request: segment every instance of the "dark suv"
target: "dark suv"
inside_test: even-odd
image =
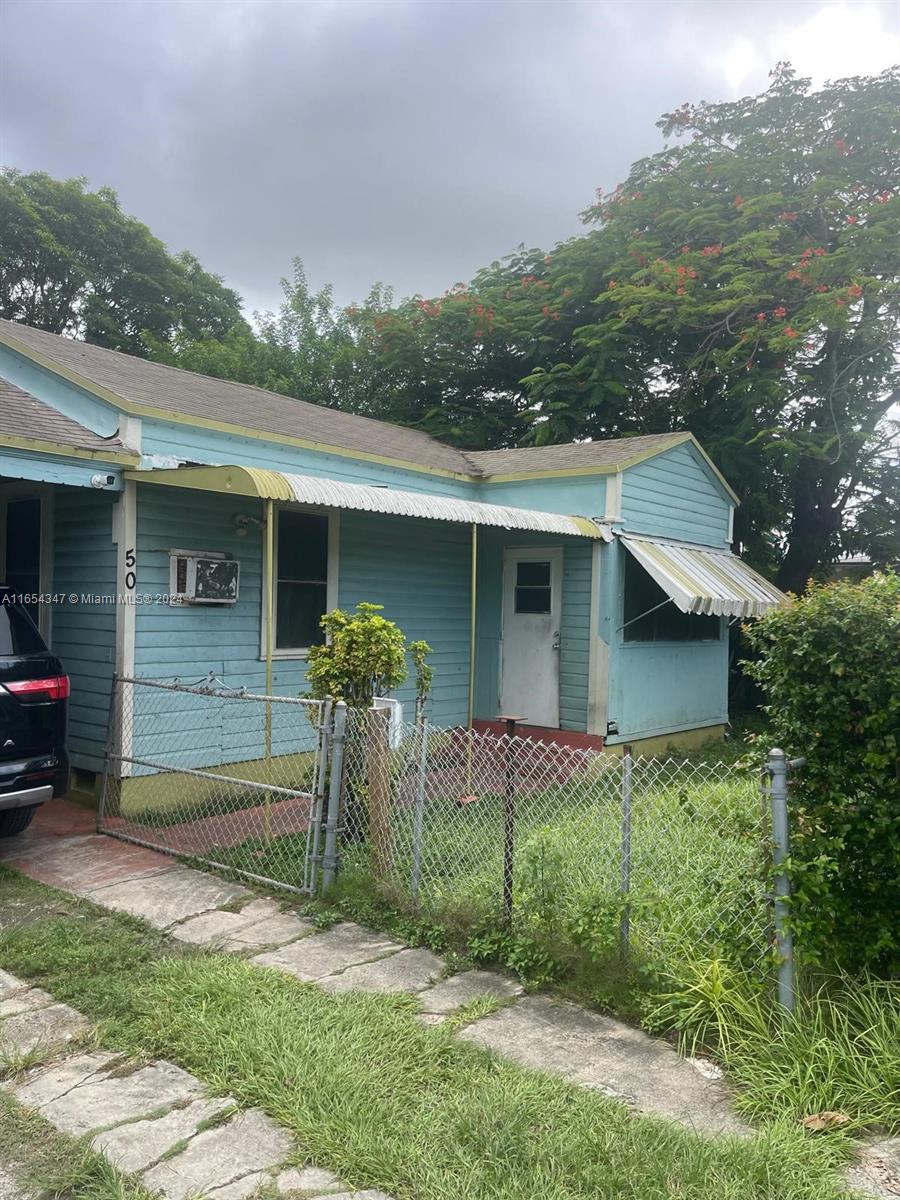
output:
[[[69,694],[69,681],[58,659],[50,653],[28,612],[15,601],[13,591],[0,584],[0,838],[16,834],[27,828],[39,804],[66,792],[68,777],[68,762],[65,745],[66,729],[66,701]]]

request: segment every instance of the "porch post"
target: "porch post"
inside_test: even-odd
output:
[[[476,620],[477,598],[477,550],[478,546],[477,529],[477,524],[473,522],[471,526],[471,599],[470,622],[470,651],[468,691],[467,725],[470,731],[473,727],[474,713],[475,668],[476,656]]]

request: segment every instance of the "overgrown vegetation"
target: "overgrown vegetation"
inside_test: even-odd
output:
[[[840,1113],[848,1129],[879,1128],[900,1133],[900,982],[864,978],[834,977],[802,991],[794,1017],[786,1019],[752,980],[715,959],[695,963],[690,980],[676,991],[665,996],[647,1012],[647,1025],[658,1030],[677,1029],[688,1052],[711,1048],[740,1086],[736,1099],[738,1109],[759,1122],[774,1110],[805,1120],[823,1112]]]
[[[792,919],[797,932],[798,951],[805,961],[856,970],[866,967],[895,974],[900,966],[900,697],[900,576],[887,572],[856,583],[813,586],[789,608],[774,610],[746,632],[759,657],[747,669],[765,691],[771,736],[791,755],[804,755],[807,763],[793,778],[790,803],[792,850],[789,868],[794,892]]]
[[[772,1111],[766,1129],[754,1138],[705,1138],[668,1123],[635,1116],[623,1105],[594,1092],[496,1060],[478,1049],[456,1042],[449,1031],[418,1025],[410,998],[359,994],[335,996],[240,959],[182,951],[172,957],[163,939],[132,922],[73,901],[72,916],[49,915],[6,927],[0,937],[0,958],[6,967],[35,981],[100,1022],[101,1043],[115,1050],[168,1057],[244,1105],[258,1105],[294,1133],[299,1155],[334,1169],[354,1187],[380,1187],[401,1200],[811,1200],[836,1200],[845,1194],[835,1172],[847,1150],[846,1140],[833,1134],[814,1139]],[[2,873],[7,896],[19,886],[12,872]]]

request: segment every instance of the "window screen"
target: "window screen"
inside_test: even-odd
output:
[[[516,564],[515,609],[516,614],[549,614],[551,610],[552,593],[551,582],[551,566],[550,562],[534,561],[521,561]]]
[[[324,641],[324,633],[319,623],[327,608],[328,517],[280,508],[278,515],[276,566],[276,649],[304,649]]]
[[[625,561],[624,641],[632,642],[693,641],[697,642],[716,641],[720,639],[720,618],[683,613],[668,599],[667,595],[630,553],[623,550]]]

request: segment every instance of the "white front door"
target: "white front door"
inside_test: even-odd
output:
[[[504,553],[501,699],[502,714],[522,717],[527,724],[556,728],[559,722],[559,648],[562,592],[563,547],[532,549],[507,549]]]

